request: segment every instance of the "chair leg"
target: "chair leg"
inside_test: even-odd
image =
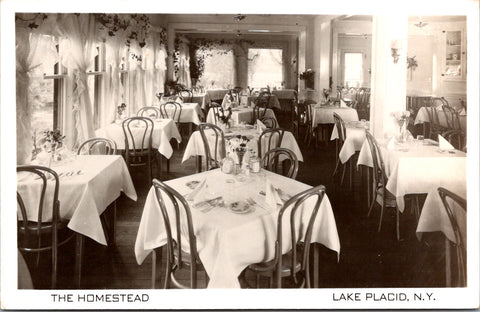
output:
[[[372,201],[370,203],[369,210],[367,216],[368,217],[369,217],[373,207],[376,201],[377,196],[377,192],[375,188],[373,188],[372,191],[374,192]]]
[[[399,220],[399,210],[397,206],[396,208],[396,229],[397,241],[400,241],[400,237]]]
[[[381,231],[381,227],[383,219],[383,216],[385,204],[385,200],[384,198],[382,203],[380,217],[379,223],[378,230],[379,233]]]
[[[154,249],[152,252],[152,269],[151,284],[151,288],[154,289],[156,288],[156,256],[156,252]]]
[[[345,173],[346,168],[346,164],[347,163],[343,164],[343,169],[340,185],[341,185],[343,184]]]

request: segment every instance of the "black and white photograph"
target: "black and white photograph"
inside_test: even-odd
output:
[[[86,1],[82,4],[53,1],[1,1],[1,268],[1,307],[7,309],[384,309],[479,308],[479,52],[479,4],[477,0],[411,1],[264,2],[220,2]]]

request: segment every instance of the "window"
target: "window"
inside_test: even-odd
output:
[[[30,74],[30,82],[31,88],[29,91],[29,103],[31,103],[32,112],[31,125],[35,146],[43,137],[43,132],[47,130],[59,129],[62,130],[61,114],[62,108],[64,89],[65,84],[63,79],[66,75],[66,70],[61,64],[59,56],[59,49],[58,40],[54,36],[42,35],[35,35],[31,34],[30,41],[36,43],[31,45],[35,47],[32,58],[32,65],[34,66]]]
[[[344,85],[347,87],[361,87],[363,82],[363,53],[353,53],[345,52],[344,55]]]
[[[204,58],[204,70],[202,75],[199,79],[199,84],[208,89],[225,89],[234,87],[235,71],[235,63],[233,51],[221,48],[217,48],[212,50],[209,56]],[[196,56],[201,57],[201,54]]]
[[[283,85],[283,53],[282,49],[259,49],[251,48],[248,52],[248,85],[256,89],[266,87],[268,86],[272,88],[276,87],[278,88]]]

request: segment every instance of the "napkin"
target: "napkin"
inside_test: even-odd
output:
[[[466,116],[467,114],[465,110],[465,108],[461,108],[463,109],[459,112],[459,116]]]
[[[346,102],[341,99],[340,102],[340,107],[345,108],[349,106],[345,103]]]
[[[194,190],[184,197],[189,201],[194,201],[197,196],[206,186],[206,180],[203,180]]]
[[[440,135],[438,135],[439,146],[440,150],[454,150],[455,148],[444,138]]]
[[[283,206],[283,202],[279,194],[274,186],[268,178],[266,181],[266,202],[271,208],[275,210],[279,209]]]
[[[261,121],[262,120],[257,119],[257,131],[258,133],[262,133],[265,129],[267,129],[266,125]]]
[[[181,97],[177,97],[175,101],[176,102],[180,104],[183,104],[184,102],[182,98]]]
[[[393,139],[392,137],[387,145],[387,149],[390,150],[394,150],[395,148],[395,142],[394,138]]]

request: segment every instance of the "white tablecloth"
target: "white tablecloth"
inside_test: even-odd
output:
[[[423,232],[436,232],[438,231],[443,232],[446,237],[452,242],[456,243],[455,236],[448,217],[438,192],[437,187],[434,187],[429,191],[421,213],[416,231],[417,233],[417,237],[420,241]],[[464,210],[449,199],[449,203],[456,217],[464,243],[466,244],[466,214]],[[450,184],[447,189],[453,192],[461,197],[466,199],[466,183],[460,183],[458,184]]]
[[[254,101],[258,96],[254,96],[252,95],[248,96],[242,95],[244,96],[240,96],[240,104],[244,106],[245,105],[251,107],[255,106]],[[269,102],[269,106],[270,108],[274,108],[281,109],[281,107],[280,103],[278,99],[275,95],[272,94],[270,97]]]
[[[182,123],[193,123],[197,125],[201,124],[201,119],[203,116],[203,112],[200,106],[200,104],[196,103],[181,103],[182,109],[179,122]],[[167,106],[167,111],[170,115],[168,116],[173,115],[174,109],[175,108]],[[178,116],[179,110],[177,109],[174,120],[175,119],[176,121]]]
[[[396,196],[397,206],[402,213],[404,209],[404,195],[409,194],[413,194],[428,193],[433,187],[443,186],[447,188],[453,185],[466,183],[466,153],[456,150],[454,155],[447,152],[439,152],[438,146],[433,145],[435,141],[425,140],[431,146],[416,142],[399,146],[392,150],[386,148],[388,141],[385,139],[377,139],[385,165],[386,174],[388,178],[388,182],[386,186],[387,190]],[[359,156],[358,164],[373,167],[373,162],[371,156],[370,148],[366,140],[361,149]]]
[[[208,94],[193,94],[191,102],[194,103],[198,103],[203,110],[207,110],[211,103],[211,100]]]
[[[311,104],[314,106],[312,120],[312,126],[315,128],[319,124],[330,124],[334,123],[333,113],[337,113],[345,122],[350,121],[357,121],[359,120],[357,111],[354,109],[349,107],[327,106],[319,106],[316,104]]]
[[[369,125],[367,122],[364,126],[361,122],[354,121],[352,122],[345,122],[346,137],[343,145],[339,152],[339,157],[341,162],[346,163],[355,152],[360,151],[363,144],[366,139],[365,130],[365,126]],[[339,138],[337,128],[335,124],[332,131],[331,140],[335,140]]]
[[[441,108],[427,107],[421,107],[418,112],[416,117],[415,120],[414,124],[421,124],[427,122],[431,122],[429,117],[428,110],[435,109],[437,110],[438,121],[440,125],[446,128],[448,127],[447,123],[446,116],[444,112]],[[467,115],[463,112],[459,114],[459,118],[460,124],[462,130],[466,131]],[[449,120],[451,120],[451,114],[449,114]]]
[[[291,100],[295,99],[295,95],[296,91],[293,89],[283,89],[281,90],[272,90],[271,93],[281,100],[285,99],[287,100]]]
[[[152,147],[157,148],[159,152],[167,158],[171,157],[173,153],[173,149],[170,143],[171,138],[175,138],[180,144],[181,140],[181,136],[175,122],[171,119],[154,120],[154,127],[152,137]],[[125,136],[122,128],[122,124],[113,123],[105,127],[98,129],[95,133],[96,136],[110,139],[116,142],[118,149],[125,149]],[[131,127],[135,142],[135,146],[139,146],[141,145],[145,127]],[[145,138],[146,142],[148,142]]]
[[[60,208],[60,217],[69,220],[68,227],[74,231],[89,237],[103,245],[107,244],[100,219],[102,212],[123,192],[133,200],[137,199],[136,192],[124,160],[120,155],[99,155],[83,156],[75,156],[73,160],[55,164],[51,167],[59,174],[70,172],[77,173],[80,169],[82,174],[70,176],[61,175],[60,180],[59,194]],[[17,177],[17,190],[21,195],[32,221],[36,221],[41,181],[34,179],[32,175],[23,173]],[[43,211],[43,219],[47,221],[51,220],[52,206],[48,204]],[[53,183],[48,183],[46,198],[46,203],[51,203],[53,195]]]
[[[253,108],[238,107],[233,109],[232,110],[231,120],[232,120],[234,125],[237,124],[237,125],[243,122],[249,123],[253,123]],[[214,111],[213,109],[210,109],[207,115],[206,122],[209,123],[215,124],[215,120]],[[272,109],[268,109],[265,113],[265,117],[271,117],[275,119],[276,121],[276,117],[275,114]]]
[[[228,93],[229,89],[212,89],[210,90],[206,90],[206,94],[212,102],[213,101],[221,101],[227,93]],[[220,102],[219,104],[221,104]]]
[[[201,135],[199,131],[194,131],[186,146],[182,162],[184,162],[193,156],[205,156],[205,151]],[[239,134],[241,135],[250,136],[250,140],[247,144],[247,148],[252,149],[258,156],[258,144],[259,134],[256,129],[231,128],[231,132],[226,132],[224,136],[230,136]],[[295,138],[291,132],[285,130],[281,146],[281,147],[291,149],[297,157],[299,161],[303,161],[303,157],[300,148],[299,148]],[[266,152],[265,147],[268,142],[268,138],[264,137],[262,141],[262,155]],[[214,146],[215,140],[214,136],[207,136],[213,140],[209,143],[212,155],[214,152]],[[251,153],[247,152],[244,159],[248,160]],[[236,159],[236,155],[232,153],[232,158]],[[228,144],[226,144],[227,150],[228,153]]]
[[[217,207],[205,213],[191,207],[194,231],[197,239],[197,247],[199,255],[209,277],[208,288],[241,288],[237,277],[248,265],[273,259],[274,253],[274,242],[276,235],[276,224],[278,212],[265,203],[265,196],[258,194],[261,190],[265,191],[267,177],[274,186],[280,188],[292,196],[311,187],[310,186],[276,174],[262,170],[259,174],[252,175],[243,182],[235,181],[235,176],[224,174],[217,169],[169,181],[166,183],[182,194],[192,191],[185,184],[191,181],[206,181],[208,188],[214,192],[216,196],[222,196],[226,203],[225,207]],[[135,244],[135,252],[137,261],[140,265],[153,249],[166,244],[166,234],[163,229],[163,224],[161,211],[152,187],[147,197]],[[340,245],[335,221],[329,198],[325,195],[318,213],[313,229],[312,242],[318,242],[339,253]],[[255,205],[255,211],[245,214],[234,214],[226,207],[230,201],[244,200],[247,196],[252,198],[262,207]],[[306,227],[310,215],[309,212],[313,205],[310,201],[306,201],[302,209],[306,212],[302,214],[301,223]],[[289,227],[285,225],[283,253],[291,249]],[[173,209],[171,203],[167,209]]]

